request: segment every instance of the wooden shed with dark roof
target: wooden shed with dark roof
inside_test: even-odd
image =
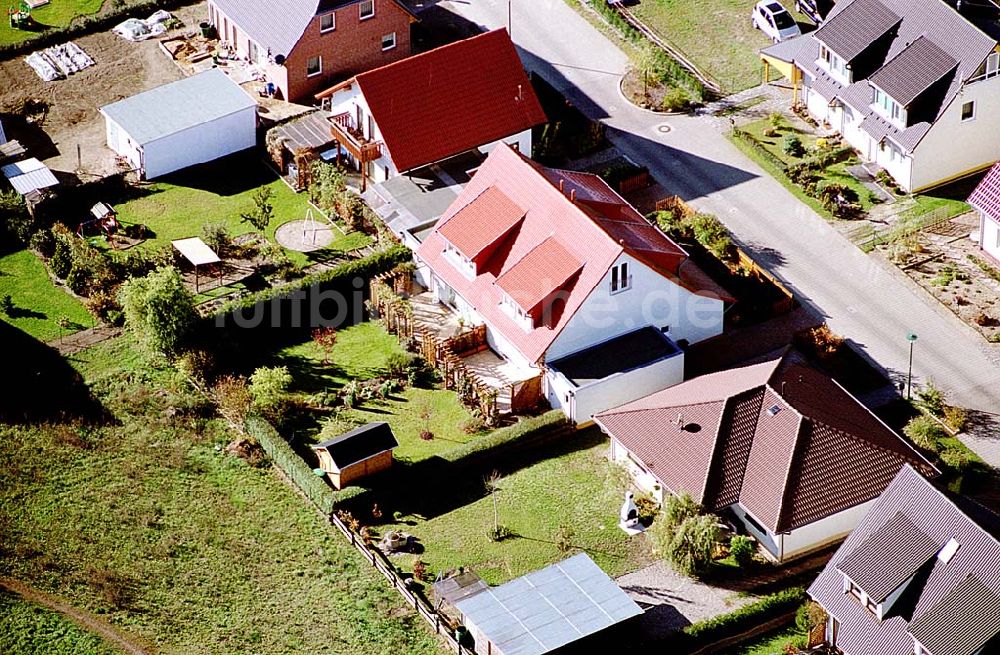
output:
[[[335,438],[327,440],[312,446],[319,459],[320,466],[327,474],[335,488],[341,489],[356,480],[388,469],[392,464],[392,451],[399,445],[388,423],[382,422],[374,422],[359,427]]]

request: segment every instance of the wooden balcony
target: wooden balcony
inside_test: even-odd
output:
[[[365,163],[378,159],[382,156],[382,143],[369,140],[364,137],[354,124],[354,120],[350,113],[346,112],[330,117],[332,135],[347,151],[351,155],[362,164],[362,169]]]

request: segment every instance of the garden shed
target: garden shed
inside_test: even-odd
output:
[[[220,69],[211,69],[196,75],[161,86],[101,108],[101,113],[105,116],[107,145],[137,171],[141,179],[152,179],[197,164],[209,161],[256,146],[257,102]]]
[[[334,487],[340,490],[355,480],[390,468],[392,463],[392,450],[397,447],[398,443],[388,423],[382,422],[374,422],[359,427],[335,438],[316,444],[313,448],[319,458],[320,466],[329,477]]]

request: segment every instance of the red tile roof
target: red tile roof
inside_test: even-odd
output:
[[[531,312],[546,298],[556,291],[563,289],[567,283],[583,266],[582,262],[565,248],[556,237],[548,237],[522,258],[496,278],[495,283],[526,312]]]
[[[789,356],[756,365],[705,375],[595,416],[595,420],[613,437],[643,461],[662,484],[675,491],[686,490],[712,511],[738,502],[774,533],[794,529],[867,501],[879,495],[906,462],[929,474],[937,473],[933,466],[832,379]]]
[[[444,159],[518,133],[543,123],[547,120],[514,46],[505,29],[499,29],[460,41],[357,75],[355,79],[381,132],[384,143],[395,166],[401,172]]]
[[[979,211],[995,221],[1000,223],[1000,162],[994,165],[968,198],[968,202]]]
[[[650,233],[643,218],[597,176],[548,169],[528,160],[509,147],[502,144],[493,149],[485,162],[417,251],[418,258],[430,266],[437,275],[478,311],[480,315],[530,362],[538,362],[586,298],[605,277],[612,264],[624,251],[650,266],[672,282],[706,296],[729,299],[729,295],[687,261],[685,251],[664,235]],[[475,246],[489,241],[499,231],[487,214],[474,210],[483,220],[473,225],[465,211],[482,196],[496,199],[502,195],[526,212],[517,230],[511,229],[500,247],[494,247],[487,262],[480,262],[479,274],[471,281],[444,259],[445,235],[457,233],[449,224],[457,219],[466,231],[477,230],[477,234],[464,236]],[[505,293],[498,280],[511,289],[533,291],[518,302],[533,302],[544,287],[551,291],[571,277],[559,315],[527,332],[498,307]],[[558,257],[529,257],[530,253],[550,238],[554,238],[545,248],[551,254],[558,250]]]
[[[516,226],[525,215],[525,211],[495,187],[490,187],[454,215],[440,230],[441,235],[470,259],[475,260],[477,256]]]

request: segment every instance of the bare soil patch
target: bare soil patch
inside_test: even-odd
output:
[[[115,170],[114,155],[105,146],[105,125],[98,109],[102,106],[182,77],[182,72],[174,62],[161,52],[155,39],[132,44],[109,31],[83,37],[75,41],[96,61],[94,66],[67,79],[50,82],[41,81],[21,57],[0,61],[0,109],[8,137],[22,142],[33,156],[43,160],[56,171],[75,174],[82,178],[105,175]],[[40,101],[49,107],[41,122],[29,122],[9,114],[27,100]],[[175,14],[183,23],[182,32],[194,29],[207,11],[205,3],[179,9]]]

